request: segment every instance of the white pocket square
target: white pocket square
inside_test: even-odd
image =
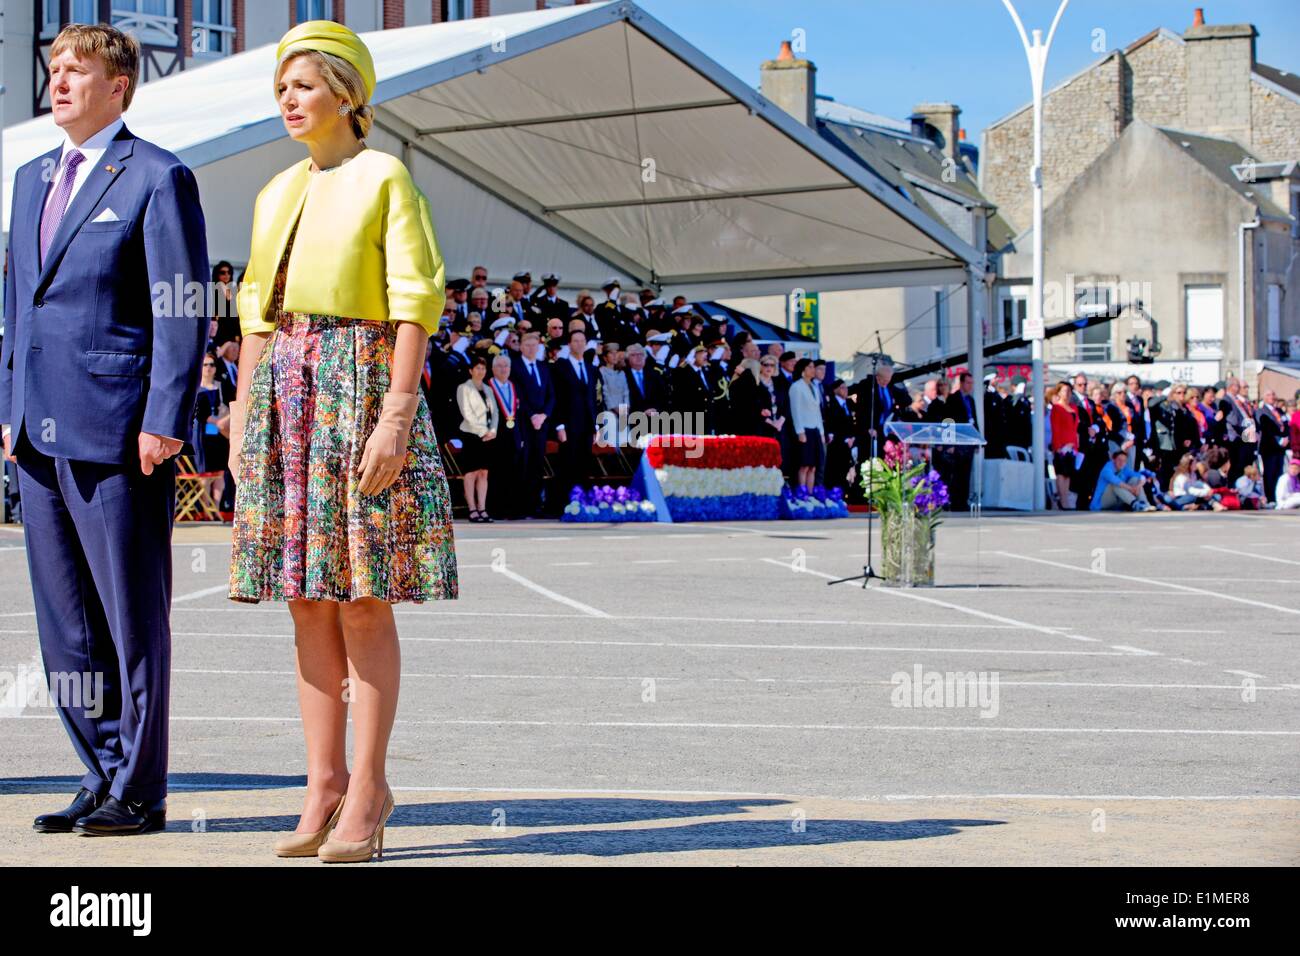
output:
[[[93,219],[92,222],[112,222],[119,221],[118,215],[110,208],[105,208],[102,212]]]

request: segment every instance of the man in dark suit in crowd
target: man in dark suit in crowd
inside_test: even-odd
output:
[[[1146,451],[1149,439],[1146,404],[1143,398],[1140,378],[1134,374],[1126,378],[1125,403],[1132,412],[1130,428],[1134,436],[1134,449],[1129,461],[1136,468],[1144,467],[1147,459]]]
[[[835,379],[831,384],[829,399],[823,410],[823,420],[826,431],[827,447],[825,474],[827,487],[837,487],[847,490],[849,481],[847,476],[852,464],[852,449],[856,442],[853,415],[853,406],[848,397],[848,387],[842,379]]]
[[[864,379],[850,390],[856,396],[857,434],[861,460],[874,454],[878,457],[883,454],[885,440],[889,437],[884,430],[885,423],[911,404],[911,398],[903,387],[893,382],[894,367],[888,359],[881,359],[877,364],[875,375]]]
[[[586,356],[587,340],[584,332],[575,328],[569,333],[567,349],[560,352],[552,366],[555,384],[555,428],[559,449],[560,463],[556,501],[548,501],[548,511],[557,515],[567,505],[572,488],[577,485],[585,486],[589,479],[592,467],[592,444],[596,436],[597,398],[596,380],[598,373]]]
[[[221,389],[221,401],[227,405],[236,398],[238,362],[240,346],[240,338],[225,340],[217,347],[217,360],[216,377]]]
[[[950,472],[948,477],[950,508],[955,511],[968,511],[974,448],[970,446],[949,446],[947,453],[950,463]],[[959,374],[957,387],[949,397],[946,404],[946,417],[956,423],[968,423],[978,427],[973,377],[969,371],[964,371]]]
[[[1241,475],[1245,467],[1253,461],[1255,454],[1255,424],[1245,402],[1241,397],[1241,381],[1235,377],[1227,381],[1222,396],[1219,400],[1217,410],[1223,416],[1219,420],[1222,442],[1228,449],[1230,456],[1229,480],[1234,481]]]
[[[542,511],[541,499],[546,447],[556,409],[556,395],[551,366],[546,362],[542,351],[540,333],[528,332],[520,338],[520,353],[515,359],[511,377],[518,390],[520,403],[519,415],[521,431],[520,472],[522,476],[520,513],[530,516],[539,516]]]
[[[1262,394],[1262,400],[1257,412],[1258,447],[1263,466],[1263,478],[1267,500],[1276,503],[1276,487],[1285,467],[1286,453],[1289,443],[1289,424],[1277,407],[1275,390],[1267,389]]]
[[[625,353],[626,363],[624,374],[627,380],[629,392],[629,411],[650,414],[668,410],[669,404],[668,389],[661,374],[647,367],[647,355],[644,347],[638,344],[629,345]]]
[[[708,349],[699,344],[675,372],[673,384],[673,412],[681,415],[682,426],[688,434],[712,434],[712,399],[714,384],[708,369]]]

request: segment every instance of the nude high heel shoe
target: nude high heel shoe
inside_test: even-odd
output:
[[[346,797],[346,792],[340,799],[336,808],[324,826],[314,833],[292,833],[276,842],[273,849],[278,857],[300,857],[315,856],[321,845],[325,842],[331,830],[337,825]]]
[[[378,859],[382,861],[383,847],[383,836],[385,825],[395,806],[391,789],[388,787],[384,804],[376,828],[366,840],[358,841],[342,841],[331,838],[321,845],[317,853],[318,858],[326,863],[369,862],[377,851]]]

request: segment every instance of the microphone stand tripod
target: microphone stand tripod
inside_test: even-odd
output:
[[[872,563],[872,534],[874,521],[875,505],[871,501],[874,490],[874,468],[870,465],[877,455],[878,435],[872,434],[871,439],[871,455],[868,462],[868,542],[867,563],[863,567],[862,574],[829,581],[827,586],[852,581],[861,580],[863,589],[867,589],[870,579],[883,580],[883,577],[875,572]],[[881,353],[881,344],[879,334],[877,331],[878,348],[872,357],[871,382],[874,396],[878,384],[876,373]],[[873,397],[872,412],[876,411],[876,401]],[[884,426],[883,417],[879,425]]]

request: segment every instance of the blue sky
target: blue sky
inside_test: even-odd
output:
[[[971,141],[978,143],[984,127],[1030,100],[1028,69],[1016,30],[1000,0],[797,0],[636,0],[643,9],[746,82],[757,87],[759,62],[776,56],[780,41],[803,29],[808,57],[817,67],[817,90],[842,102],[904,120],[917,102],[952,101],[962,108],[962,122]],[[1099,58],[1092,46],[1103,41],[1106,52],[1126,45],[1159,25],[1181,33],[1191,24],[1195,5],[1204,7],[1207,24],[1252,23],[1258,28],[1257,60],[1300,74],[1300,0],[1116,0],[1072,0],[1059,27],[1048,65],[1048,87]],[[1048,28],[1060,0],[1013,0],[1027,28]]]

